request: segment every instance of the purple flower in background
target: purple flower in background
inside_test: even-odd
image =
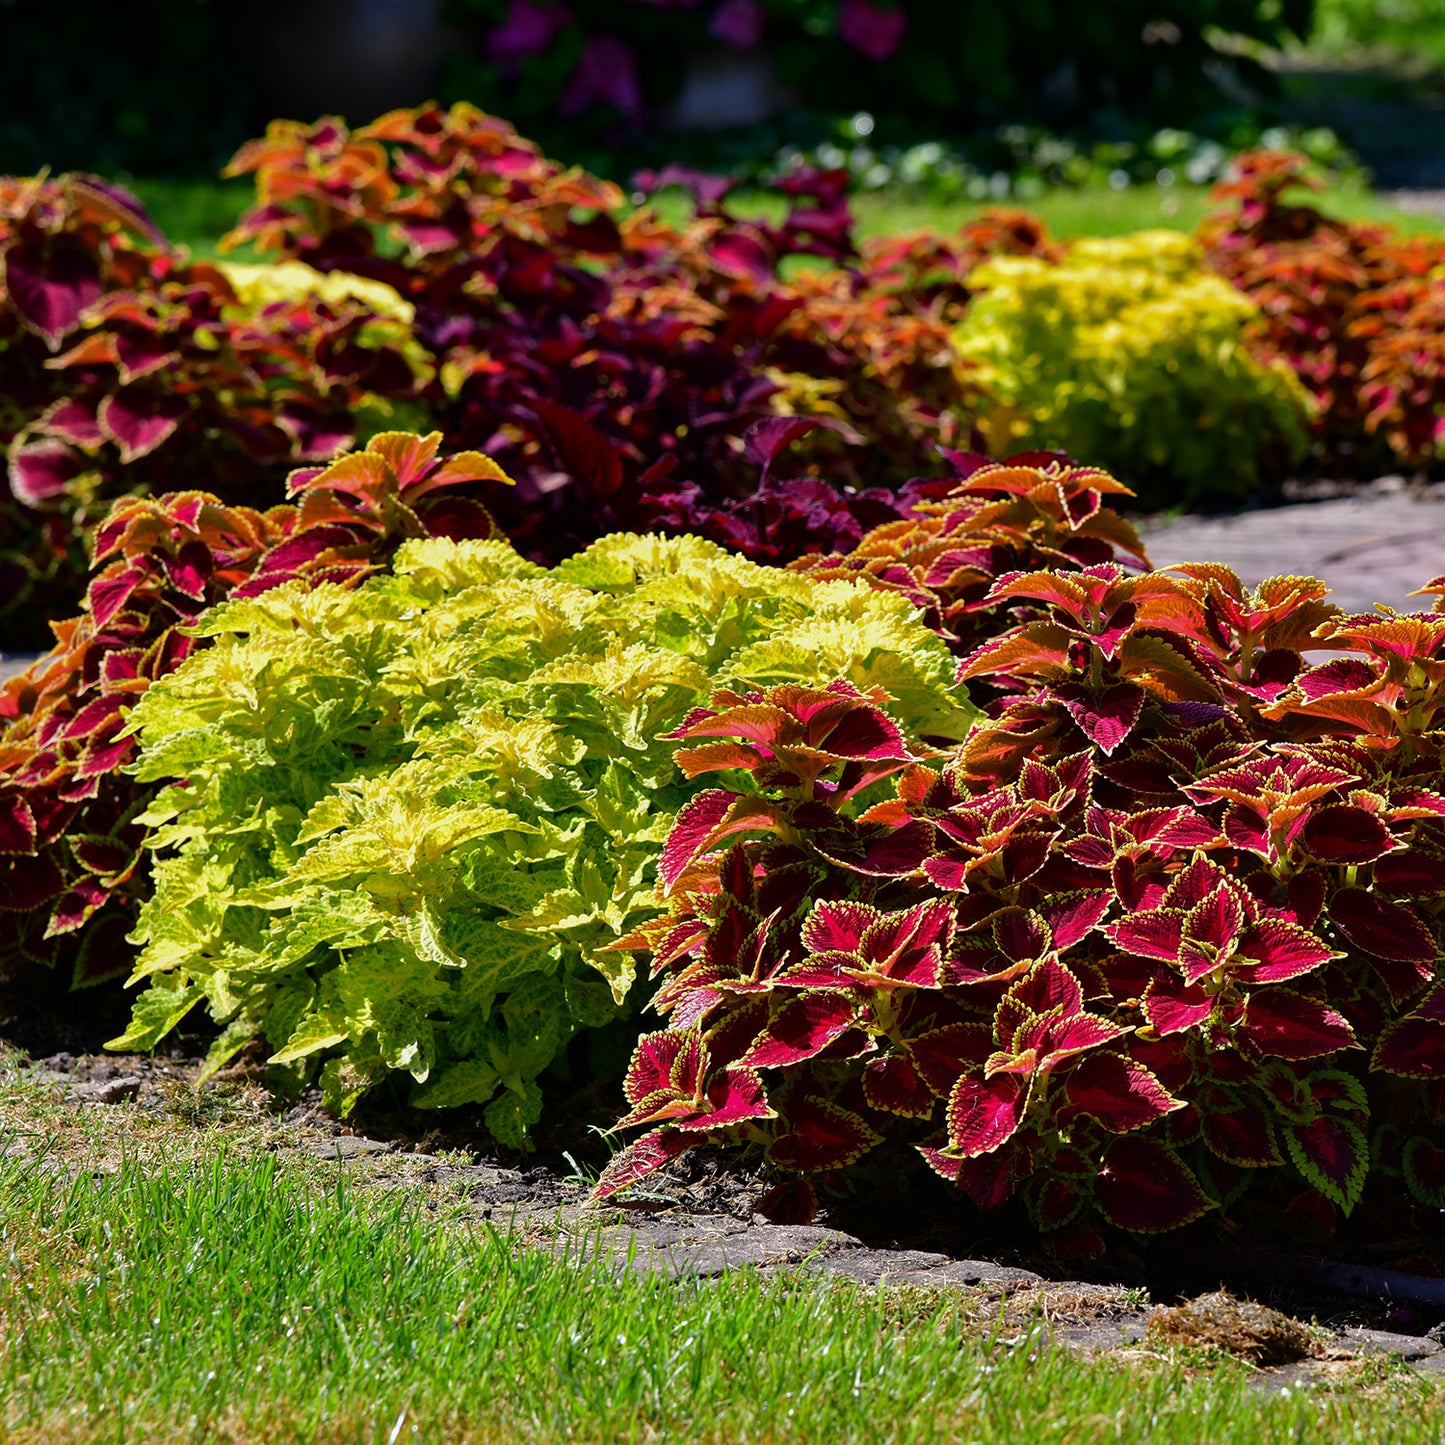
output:
[[[631,121],[641,121],[644,111],[642,96],[637,77],[635,55],[632,48],[614,36],[598,35],[588,39],[559,102],[559,112],[566,118],[575,117],[598,103],[610,104]]]
[[[542,53],[547,49],[556,33],[572,18],[571,12],[564,4],[538,4],[531,0],[510,0],[505,20],[488,34],[486,42],[488,59],[509,71],[514,71],[520,62]]]
[[[870,60],[885,61],[897,51],[907,27],[907,18],[902,9],[883,9],[870,0],[841,0],[838,13],[838,33],[843,40]]]
[[[709,22],[709,32],[735,49],[746,50],[759,44],[763,36],[767,14],[757,0],[723,0]]]

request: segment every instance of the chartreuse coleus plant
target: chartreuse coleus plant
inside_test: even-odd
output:
[[[142,818],[154,856],[154,894],[141,911],[134,1020],[113,1048],[149,1049],[202,1003],[223,1029],[207,1060],[211,1073],[255,1037],[296,1080],[318,1075],[329,1103],[345,1112],[389,1073],[411,1077],[418,1107],[486,1103],[485,1122],[500,1142],[519,1146],[542,1109],[538,1078],[577,1029],[615,1020],[632,984],[632,962],[612,945],[658,911],[654,869],[675,813],[697,789],[676,765],[667,735],[716,690],[745,677],[841,700],[886,687],[910,747],[963,736],[974,716],[954,678],[954,661],[907,600],[851,579],[820,583],[738,558],[703,540],[614,534],[549,571],[527,561],[502,540],[406,542],[392,572],[355,588],[287,586],[211,609],[194,628],[210,645],[150,688],[130,719],[141,745],[137,778],[163,787]],[[849,739],[861,769],[878,739],[864,731]]]
[[[1309,399],[1289,366],[1257,359],[1249,346],[1250,326],[1261,318],[1257,305],[1206,267],[1202,249],[1190,237],[1154,230],[1120,238],[1077,240],[1060,257],[998,256],[975,269],[967,279],[976,294],[956,331],[956,346],[985,393],[979,424],[991,452],[1054,445],[1127,476],[1149,506],[1166,506],[1198,498],[1218,499],[1246,494],[1261,472],[1293,460],[1305,449]]]
[[[667,1029],[642,1038],[627,1078],[628,1124],[649,1129],[614,1160],[598,1191],[609,1196],[700,1142],[756,1146],[788,1180],[775,1204],[800,1215],[816,1205],[815,1186],[885,1142],[914,1147],[934,1170],[982,1207],[1019,1200],[1043,1230],[1071,1229],[1073,1248],[1102,1248],[1099,1225],[1149,1233],[1181,1225],[1213,1209],[1289,1209],[1294,1231],[1351,1214],[1376,1178],[1372,1208],[1410,1213],[1405,1232],[1427,1233],[1445,1195],[1445,976],[1445,795],[1440,792],[1445,616],[1342,617],[1314,579],[1276,578],[1250,593],[1226,567],[1196,565],[1132,578],[1107,562],[1074,573],[1016,572],[998,579],[985,602],[1030,606],[1034,613],[964,657],[959,676],[1010,688],[942,767],[917,757],[880,698],[852,698],[819,715],[811,698],[773,687],[746,699],[726,692],[676,732],[680,767],[718,782],[681,812],[662,858],[674,910],[623,943],[651,947]],[[843,806],[858,767],[829,730],[889,737],[869,767],[894,770],[893,796],[855,815]],[[1344,655],[1310,666],[1302,655],[1315,648]]]
[[[261,510],[224,504],[216,495],[192,491],[117,501],[95,535],[92,577],[80,616],[53,623],[56,645],[25,672],[0,684],[0,967],[12,974],[36,965],[63,967],[76,988],[125,974],[132,957],[125,944],[143,888],[140,823],[150,791],[122,770],[136,752],[128,714],[152,682],[174,670],[203,640],[185,629],[212,604],[227,597],[256,595],[289,580],[353,586],[386,564],[403,538],[434,535],[481,538],[496,531],[490,515],[477,499],[456,496],[457,487],[506,484],[509,479],[493,461],[477,452],[439,456],[440,434],[383,433],[327,466],[298,469],[288,479],[289,502]]]

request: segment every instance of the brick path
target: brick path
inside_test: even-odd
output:
[[[1220,518],[1187,517],[1149,522],[1142,529],[1152,562],[1158,567],[1186,561],[1218,561],[1232,566],[1249,585],[1275,575],[1311,575],[1323,578],[1333,589],[1331,600],[1350,610],[1367,611],[1377,601],[1408,611],[1430,611],[1433,598],[1410,598],[1408,593],[1445,572],[1445,487],[1417,493],[1381,491],[1378,486],[1361,496],[1304,503]]]

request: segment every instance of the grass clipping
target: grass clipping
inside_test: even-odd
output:
[[[1252,1301],[1236,1299],[1225,1290],[1204,1295],[1177,1307],[1155,1309],[1148,1320],[1149,1338],[1168,1345],[1216,1349],[1246,1358],[1259,1365],[1275,1365],[1299,1361],[1314,1353],[1314,1338],[1305,1326],[1278,1311]]]

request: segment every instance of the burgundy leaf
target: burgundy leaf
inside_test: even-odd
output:
[[[1281,988],[1267,988],[1251,992],[1239,1029],[1264,1055],[1298,1060],[1325,1056],[1354,1045],[1356,1041],[1351,1025],[1340,1013],[1315,999]]]
[[[1434,962],[1440,953],[1431,935],[1415,912],[1406,905],[1383,899],[1359,887],[1338,890],[1330,901],[1329,914],[1331,920],[1355,946],[1386,959],[1416,963]]]
[[[1364,808],[1350,805],[1335,805],[1312,810],[1300,836],[1300,841],[1312,855],[1324,861],[1342,864],[1361,864],[1374,861],[1395,847],[1395,839],[1378,816]]]
[[[1212,1206],[1195,1177],[1170,1148],[1155,1140],[1135,1135],[1124,1135],[1115,1140],[1108,1148],[1095,1183],[1095,1198],[1106,1218],[1118,1227],[1137,1233],[1152,1233],[1172,1229],[1194,1220]]]
[[[1445,1022],[1411,1015],[1394,1023],[1381,1035],[1372,1060],[1372,1067],[1379,1071],[1410,1078],[1433,1080],[1445,1080]]]
[[[535,398],[531,405],[556,453],[561,467],[573,477],[582,482],[596,498],[604,500],[618,491],[623,479],[622,457],[616,445],[584,417],[570,408],[541,398]]]
[[[766,1153],[773,1164],[800,1172],[812,1172],[840,1168],[855,1161],[881,1141],[879,1135],[858,1115],[833,1103],[806,1096],[792,1101],[787,1114],[790,1131],[774,1140]]]
[[[909,1054],[894,1052],[872,1060],[864,1068],[863,1077],[865,1096],[873,1108],[907,1117],[924,1118],[932,1114],[936,1103],[934,1094],[919,1072],[915,1063]]]
[[[1122,1133],[1146,1125],[1174,1110],[1184,1107],[1183,1101],[1174,1099],[1147,1068],[1117,1053],[1092,1053],[1069,1072],[1064,1093],[1071,1108],[1092,1116],[1113,1133]]]
[[[34,813],[25,798],[16,794],[0,794],[0,854],[21,855],[34,853],[36,847],[37,829]]]

